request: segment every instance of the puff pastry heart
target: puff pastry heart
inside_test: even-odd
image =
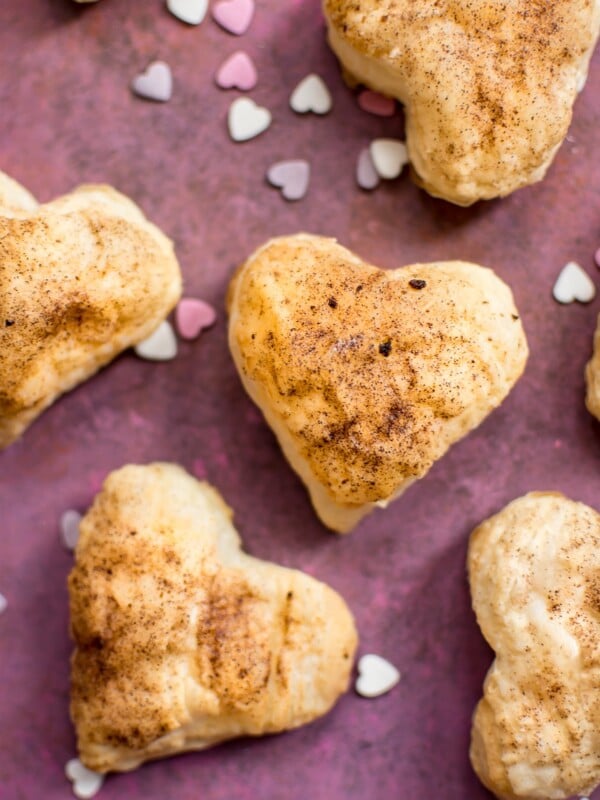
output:
[[[275,432],[288,460],[307,486],[318,515],[326,525],[341,533],[349,530],[376,505],[384,505],[427,472],[449,447],[482,421],[504,399],[524,368],[528,347],[510,290],[491,270],[463,262],[418,264],[387,272],[369,265],[331,239],[302,234],[270,241],[251,256],[236,274],[229,288],[229,344],[243,384]]]
[[[600,513],[557,493],[531,493],[511,503],[499,513],[486,521],[471,535],[468,563],[473,606],[483,634],[497,655],[485,679],[483,696],[474,714],[470,760],[483,783],[502,800],[559,800],[575,795],[589,795],[600,782]]]
[[[181,295],[181,274],[170,240],[149,222],[134,203],[108,186],[85,186],[40,207],[26,190],[0,172],[0,450],[19,437],[30,423],[59,396],[83,381],[125,349],[143,340],[162,322]]]
[[[347,78],[399,99],[406,108],[406,132],[409,157],[418,182],[431,194],[461,205],[508,194],[543,177],[568,130],[575,98],[585,83],[589,62],[600,28],[600,0],[420,0],[324,0],[330,44],[344,67]]]
[[[127,466],[111,474],[81,524],[74,568],[69,579],[72,631],[77,646],[72,661],[72,711],[82,763],[98,772],[131,770],[145,760],[203,748],[237,736],[273,733],[300,726],[327,712],[348,685],[357,639],[352,617],[342,598],[326,585],[302,573],[250,557],[241,551],[239,537],[231,523],[231,512],[216,491],[172,464],[154,464],[146,466]]]

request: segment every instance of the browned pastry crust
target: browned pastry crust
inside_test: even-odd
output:
[[[593,355],[586,367],[585,373],[587,388],[586,401],[586,405],[590,413],[600,420],[600,317],[599,317],[596,331],[594,337],[594,350]]]
[[[557,493],[531,493],[509,504],[503,511],[484,522],[471,536],[468,564],[473,604],[482,633],[497,655],[484,683],[484,694],[474,714],[470,760],[483,783],[502,800],[561,800],[572,795],[589,795],[600,781],[600,514]]]
[[[479,424],[503,400],[524,369],[528,347],[510,290],[491,270],[462,262],[418,264],[387,272],[366,263],[331,239],[302,234],[272,240],[252,255],[235,275],[229,288],[230,348],[246,389],[276,433],[287,458],[309,489],[314,507],[325,524],[341,533],[347,531],[377,504],[385,504],[427,471],[449,446]]]
[[[408,153],[419,183],[431,194],[461,205],[508,194],[543,177],[568,129],[576,96],[585,83],[589,61],[600,30],[600,0],[426,0],[324,0],[330,43],[350,79],[397,98],[405,104]]]
[[[341,597],[327,586],[302,573],[253,558],[240,551],[240,539],[231,522],[231,512],[216,491],[172,464],[154,464],[146,466],[127,466],[111,474],[82,522],[75,564],[69,579],[72,630],[76,645],[72,661],[72,711],[82,763],[98,772],[131,770],[147,759],[203,748],[237,736],[273,733],[300,726],[327,712],[348,685],[357,639],[352,617]]]
[[[171,243],[130,200],[107,186],[86,186],[40,207],[27,191],[0,172],[0,450],[19,437],[30,423],[60,395],[82,382],[124,350],[146,338],[161,323],[179,299],[181,292],[181,274]]]

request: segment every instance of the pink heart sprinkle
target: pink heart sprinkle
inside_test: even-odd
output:
[[[378,116],[387,117],[394,115],[396,107],[394,99],[370,90],[364,90],[358,96],[358,104],[361,109],[367,112]]]
[[[257,72],[253,62],[247,54],[243,51],[236,51],[222,64],[217,73],[215,79],[218,86],[223,89],[236,88],[243,91],[247,91],[253,89],[257,82]]]
[[[361,152],[358,159],[356,167],[356,179],[360,188],[367,190],[371,190],[377,187],[380,181],[379,175],[376,170],[371,157],[369,148],[364,148]]]
[[[246,32],[252,20],[255,8],[255,4],[254,0],[222,0],[213,7],[212,15],[216,22],[227,31],[235,35],[241,35]]]
[[[598,248],[595,253],[595,255],[594,257],[596,265],[600,268],[600,248]]]
[[[188,340],[193,340],[199,335],[201,331],[210,327],[215,323],[217,315],[213,307],[204,301],[193,298],[184,298],[179,303],[176,309],[175,318],[177,329],[182,338]]]

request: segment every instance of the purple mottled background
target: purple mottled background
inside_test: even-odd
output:
[[[237,523],[250,553],[305,570],[340,589],[354,611],[362,638],[360,651],[384,654],[403,671],[403,680],[391,694],[370,702],[349,692],[330,715],[294,733],[253,741],[247,740],[145,766],[133,774],[108,778],[101,799],[190,800],[382,800],[389,798],[488,799],[472,772],[467,757],[470,717],[491,658],[471,612],[464,567],[468,534],[480,520],[530,489],[555,489],[594,505],[600,490],[600,429],[584,408],[583,366],[589,356],[598,303],[560,307],[550,298],[553,281],[567,260],[578,260],[600,284],[592,255],[600,243],[600,52],[594,58],[588,83],[576,106],[572,129],[545,181],[505,199],[464,210],[427,197],[403,177],[368,194],[355,187],[354,168],[358,153],[373,137],[401,133],[401,118],[379,119],[359,110],[326,45],[318,0],[260,0],[250,32],[238,40],[208,18],[196,29],[171,18],[160,0],[106,0],[85,8],[66,0],[2,0],[0,7],[0,166],[46,201],[82,182],[107,181],[129,195],[175,240],[188,295],[203,297],[219,309],[219,324],[194,343],[182,343],[176,360],[159,366],[127,354],[47,411],[17,444],[0,454],[0,590],[10,604],[0,619],[0,800],[58,800],[72,796],[62,770],[76,750],[68,715],[69,651],[66,579],[73,557],[59,541],[58,521],[64,509],[85,509],[107,472],[125,463],[173,459],[217,486],[235,510]],[[224,292],[234,266],[267,237],[301,230],[332,235],[370,261],[389,268],[420,260],[460,258],[490,265],[513,286],[532,350],[527,372],[505,404],[386,512],[376,512],[347,538],[338,538],[319,525],[301,484],[287,466],[271,434],[243,392],[226,347]],[[250,96],[273,111],[274,125],[258,139],[241,145],[229,141],[224,120],[235,93],[217,90],[212,75],[227,55],[242,46],[258,65],[259,83]],[[263,180],[270,163],[287,158],[307,158],[312,164],[311,186],[305,200],[289,204]],[[334,95],[334,111],[325,118],[295,116],[286,103],[293,86],[312,70],[325,77]],[[136,99],[129,93],[129,81],[157,57],[170,63],[174,77],[173,100],[164,106]]]

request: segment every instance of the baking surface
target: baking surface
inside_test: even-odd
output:
[[[471,715],[491,658],[471,612],[464,566],[468,534],[478,522],[527,490],[552,488],[597,507],[600,490],[600,427],[584,409],[583,367],[590,354],[598,303],[560,307],[551,298],[552,283],[567,260],[577,260],[598,283],[592,255],[600,243],[600,51],[594,56],[587,86],[576,104],[573,125],[545,181],[502,200],[462,210],[422,194],[405,176],[368,194],[356,188],[355,159],[372,138],[401,133],[401,118],[381,119],[360,111],[325,43],[318,0],[260,0],[250,31],[238,39],[221,30],[209,17],[196,29],[177,22],[158,0],[106,0],[84,8],[66,0],[3,0],[0,7],[0,167],[45,201],[83,182],[106,181],[132,197],[175,242],[189,296],[200,296],[220,309],[217,326],[192,343],[182,342],[176,360],[157,365],[126,354],[42,415],[21,440],[0,455],[0,591],[10,603],[0,622],[0,800],[57,800],[72,797],[63,766],[76,753],[68,711],[69,652],[66,579],[73,557],[59,542],[58,521],[66,508],[86,509],[106,473],[124,463],[171,459],[214,484],[232,507],[249,553],[307,571],[338,588],[353,609],[361,636],[360,653],[374,652],[389,658],[404,674],[391,694],[369,702],[350,692],[328,716],[296,732],[254,741],[246,740],[144,766],[135,773],[107,778],[99,798],[285,800],[420,798],[484,800],[489,797],[471,771],[467,755]],[[532,350],[526,373],[504,404],[385,512],[376,512],[344,539],[324,530],[311,510],[304,487],[287,466],[268,428],[243,392],[227,350],[223,294],[234,267],[268,237],[300,230],[333,236],[371,262],[389,268],[412,262],[460,258],[493,267],[513,288]],[[248,51],[257,66],[260,81],[250,96],[273,112],[273,127],[252,142],[232,144],[226,130],[227,108],[238,93],[217,90],[212,76],[225,57],[239,48]],[[263,178],[270,164],[286,158],[308,158],[313,169],[306,199],[288,204]],[[333,93],[334,109],[326,118],[296,116],[286,103],[293,88],[309,71],[322,74]],[[169,104],[154,104],[131,96],[130,80],[158,57],[173,69],[174,93]]]

